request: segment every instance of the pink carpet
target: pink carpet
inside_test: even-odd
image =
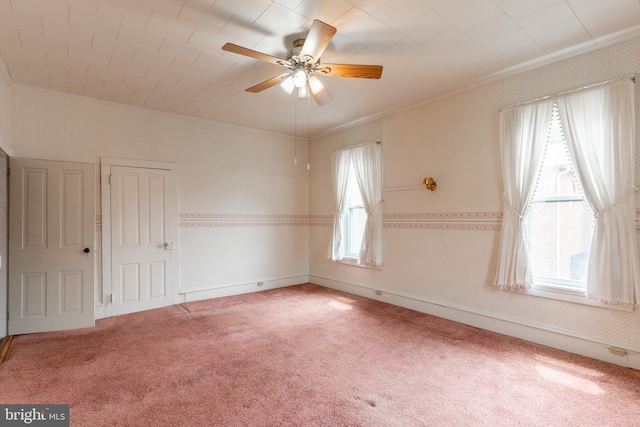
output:
[[[390,305],[308,284],[246,296],[247,302],[220,304],[190,312],[180,305],[101,320],[92,329],[17,336],[0,371],[0,403],[66,403],[71,405],[71,426],[530,426],[640,426],[640,372],[529,343]]]

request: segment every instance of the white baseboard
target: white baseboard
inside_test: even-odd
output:
[[[437,301],[430,301],[424,298],[378,290],[365,284],[355,283],[332,278],[309,275],[309,281],[315,284],[399,306],[505,335],[510,336],[558,349],[622,366],[640,370],[640,346],[631,343],[610,341],[595,337],[514,319],[492,313],[454,305]],[[626,350],[626,355],[621,356],[613,354],[609,351],[609,347],[616,347]]]
[[[189,288],[181,290],[180,294],[184,296],[185,302],[189,302],[206,299],[236,295],[273,289],[300,284],[309,282],[309,276],[305,274],[291,276],[257,279],[250,282],[234,283],[217,286],[212,286],[196,288]],[[260,285],[257,283],[263,283]]]

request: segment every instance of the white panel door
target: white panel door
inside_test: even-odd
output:
[[[169,187],[170,171],[164,170],[117,166],[111,166],[111,206],[112,298],[114,315],[139,311],[166,306],[172,304],[173,250],[170,222],[167,217],[168,205],[171,201]]]
[[[94,326],[94,259],[93,254],[95,217],[94,182],[94,166],[89,164],[10,158],[9,269],[9,313],[8,334],[18,334],[71,329]]]

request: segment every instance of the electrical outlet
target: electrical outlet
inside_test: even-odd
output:
[[[625,356],[627,353],[627,351],[625,349],[611,346],[609,349],[610,353],[621,356]]]
[[[257,282],[257,286],[263,286],[263,282],[261,281],[259,282]]]

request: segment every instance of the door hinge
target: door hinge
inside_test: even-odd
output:
[[[109,185],[111,184],[112,176],[113,175],[109,175],[108,181]]]

